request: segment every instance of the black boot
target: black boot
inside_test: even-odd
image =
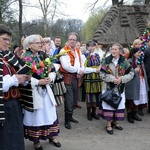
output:
[[[144,113],[142,108],[140,108],[138,109],[138,113],[140,116],[144,116]]]
[[[148,106],[148,113],[150,113],[150,106]]]
[[[137,121],[142,121],[142,119],[138,117],[137,112],[138,111],[133,111],[133,119]]]
[[[87,107],[87,119],[90,121],[92,121],[91,111],[91,107]]]
[[[96,113],[96,106],[94,107],[92,107],[92,115],[91,116],[96,119],[99,120],[99,117]]]
[[[133,118],[132,112],[129,112],[127,115],[127,119],[129,123],[134,123],[134,119]]]
[[[69,129],[73,128],[71,126],[70,119],[71,121],[71,114],[65,113],[65,128]]]
[[[72,117],[72,113],[70,116],[70,121],[74,123],[78,123],[78,120],[77,120]]]
[[[148,102],[148,113],[150,113],[150,99]],[[149,92],[150,92],[150,91],[149,90]]]

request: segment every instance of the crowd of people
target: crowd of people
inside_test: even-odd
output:
[[[57,137],[60,131],[59,118],[57,114],[57,106],[59,110],[59,105],[64,105],[64,125],[66,129],[71,130],[72,126],[71,123],[78,123],[78,120],[73,117],[74,109],[78,107],[81,108],[78,101],[84,101],[87,109],[87,118],[90,122],[94,119],[98,120],[101,117],[106,120],[106,133],[113,135],[113,127],[119,130],[123,130],[123,128],[119,123],[119,121],[123,121],[125,116],[125,110],[127,113],[127,119],[129,123],[134,123],[135,121],[143,121],[140,116],[144,116],[144,108],[148,107],[148,111],[150,114],[150,94],[149,90],[150,82],[150,69],[149,65],[150,51],[150,37],[147,41],[147,47],[144,52],[140,50],[142,42],[140,38],[133,40],[132,48],[129,50],[118,43],[114,43],[105,51],[102,50],[102,46],[97,44],[96,41],[90,40],[87,42],[80,42],[77,33],[73,32],[69,33],[65,46],[61,46],[61,36],[56,36],[53,41],[50,37],[41,37],[41,35],[35,34],[23,37],[21,41],[22,47],[14,45],[13,50],[9,50],[9,46],[12,38],[12,33],[9,27],[3,24],[0,24],[0,86],[1,84],[0,93],[0,149],[5,150],[24,150],[24,138],[29,140],[33,143],[35,150],[43,150],[40,140],[45,140],[57,147],[61,147],[61,143],[57,141]],[[121,98],[117,108],[114,108],[106,102],[101,100],[101,96],[111,89],[117,95]],[[25,70],[26,66],[29,66],[29,71]],[[24,71],[24,73],[19,73],[20,69]]]

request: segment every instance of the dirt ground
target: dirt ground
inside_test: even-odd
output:
[[[120,122],[120,124],[124,129],[121,131],[114,129],[114,133],[113,135],[109,135],[106,131],[105,129],[106,121],[102,119],[98,120],[93,119],[92,121],[88,121],[86,117],[86,109],[85,104],[84,102],[80,102],[82,109],[75,109],[74,112],[74,119],[78,119],[79,123],[77,124],[72,123],[72,128],[71,130],[67,130],[64,126],[64,116],[63,105],[57,108],[60,124],[60,133],[57,139],[62,145],[61,149],[55,147],[47,141],[41,141],[42,146],[44,150],[150,150],[150,114],[147,113],[147,109],[144,110],[145,114],[146,115],[142,117],[142,121],[137,121],[133,124],[127,122],[126,117],[123,122]],[[34,148],[32,142],[25,140],[25,144],[26,150],[34,150]]]

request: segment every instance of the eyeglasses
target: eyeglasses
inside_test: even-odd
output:
[[[70,41],[76,41],[76,39],[67,39]]]
[[[38,44],[38,45],[43,43],[41,42],[35,42],[30,44]]]
[[[5,38],[0,36],[1,39],[3,39],[3,41],[8,42],[10,43],[11,41],[11,39]]]

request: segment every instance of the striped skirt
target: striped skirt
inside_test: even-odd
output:
[[[85,97],[87,103],[92,104],[92,103],[96,103],[97,106],[99,106],[100,102],[100,93],[95,93],[93,94],[86,94]]]
[[[99,112],[99,116],[106,120],[111,121],[113,120],[118,121],[123,121],[124,120],[125,110],[126,109],[115,110],[111,110],[101,109],[100,107]]]
[[[99,74],[95,73],[91,73],[89,74],[85,74],[83,79],[83,83],[85,91],[85,93],[100,93],[102,90],[102,84]]]
[[[66,93],[66,89],[65,85],[63,81],[59,82],[55,82],[52,88],[55,96],[55,101],[56,99],[57,106],[59,106],[64,103],[64,94]]]
[[[35,142],[39,142],[39,140],[46,140],[50,138],[51,137],[53,137],[58,136],[58,135],[60,131],[58,119],[54,122],[54,124],[53,125],[39,126],[35,127],[31,126],[24,126],[24,134],[25,138],[30,140],[31,141]]]

